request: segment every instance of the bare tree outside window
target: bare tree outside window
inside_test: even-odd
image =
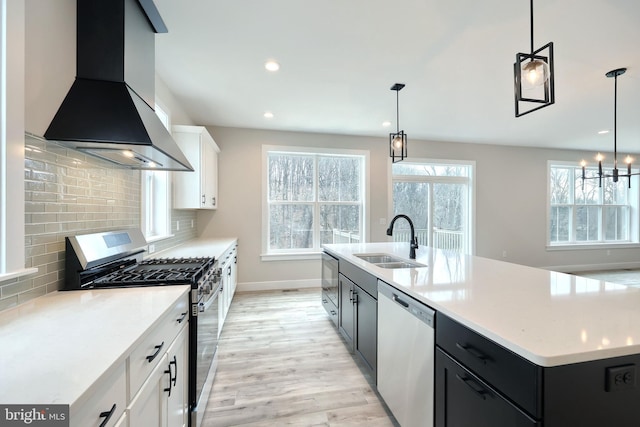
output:
[[[549,240],[551,244],[575,244],[617,242],[630,241],[631,218],[630,213],[632,208],[628,184],[623,178],[615,184],[612,179],[603,179],[601,188],[598,179],[588,178],[597,176],[597,168],[586,168],[585,175],[588,179],[582,180],[582,170],[580,166],[551,165],[549,171],[549,195],[550,201],[549,224]]]
[[[406,162],[392,165],[393,181],[393,214],[406,214],[411,218],[415,226],[419,244],[465,253],[470,251],[471,244],[470,207],[471,166],[467,164],[454,164]],[[395,241],[407,241],[409,230],[408,223],[398,222],[393,237]]]
[[[269,245],[268,250],[274,252],[312,250],[319,250],[322,244],[336,242],[336,236],[349,236],[350,240],[360,241],[363,230],[363,180],[364,156],[315,153],[303,153],[269,152],[268,157],[268,192],[267,201],[269,212]]]

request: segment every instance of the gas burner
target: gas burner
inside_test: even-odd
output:
[[[200,280],[213,266],[214,262],[214,258],[160,258],[141,261],[129,267],[112,272],[93,281],[94,286],[101,287],[124,286],[146,286],[180,284],[190,284],[195,288]]]

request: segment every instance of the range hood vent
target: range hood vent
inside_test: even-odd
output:
[[[154,111],[155,71],[155,32],[167,32],[165,26],[152,0],[77,0],[77,68],[76,79],[44,135],[47,140],[51,140],[60,145],[81,151],[128,168],[162,170],[193,171],[192,167]]]

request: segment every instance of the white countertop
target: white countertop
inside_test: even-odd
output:
[[[54,292],[13,308],[0,312],[0,404],[72,404],[88,396],[82,394],[94,383],[108,373],[109,369],[122,362],[144,333],[158,321],[169,308],[189,291],[190,286],[165,286]]]
[[[325,244],[325,250],[349,261],[420,301],[443,313],[540,366],[555,366],[640,353],[640,289],[577,276],[483,258],[442,251],[422,246],[417,251],[416,261],[428,267],[407,269],[382,269],[352,255],[362,253],[389,253],[408,260],[409,243]]]
[[[174,257],[215,257],[216,260],[220,258],[225,251],[232,245],[237,243],[237,238],[233,237],[227,238],[199,238],[190,240],[175,247],[154,253],[149,256],[151,258]]]

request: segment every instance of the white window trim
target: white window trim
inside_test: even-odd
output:
[[[171,225],[172,217],[171,213],[172,203],[172,176],[171,172],[162,172],[167,174],[166,181],[166,187],[163,192],[166,205],[163,210],[165,217],[165,227],[157,234],[147,235],[148,228],[147,219],[149,211],[149,207],[146,202],[148,198],[148,193],[150,190],[148,184],[149,177],[160,171],[143,170],[141,173],[141,228],[147,242],[151,243],[173,237]],[[171,111],[158,99],[155,100],[155,108],[161,110],[163,116],[166,117],[166,123],[160,118],[163,123],[169,132],[171,132]]]
[[[471,166],[471,171],[469,178],[469,187],[470,191],[469,198],[469,209],[472,211],[469,213],[468,226],[470,227],[469,234],[470,241],[469,246],[470,255],[475,255],[476,251],[476,165],[476,161],[472,160],[464,160],[425,158],[404,158],[407,163],[429,163]],[[392,168],[393,164],[391,158],[388,158],[387,166],[388,175],[391,179],[388,179],[388,188],[387,193],[391,199],[388,205],[388,209],[387,213],[389,220],[394,217],[393,196],[393,175]],[[432,177],[434,182],[438,181],[438,177]],[[448,177],[445,179],[449,182],[453,177]]]
[[[6,280],[37,272],[38,268],[25,268],[24,162],[25,130],[25,6],[23,1],[0,0],[0,281]]]
[[[279,151],[285,153],[297,153],[349,155],[356,155],[364,157],[363,176],[365,200],[363,204],[362,222],[364,242],[369,241],[369,225],[368,218],[370,210],[370,179],[369,174],[370,152],[366,150],[340,149],[333,148],[288,146],[266,145],[262,145],[262,157],[261,161],[262,165],[261,173],[262,179],[262,246],[261,261],[268,261],[311,260],[320,259],[322,250],[308,250],[296,252],[268,253],[268,243],[269,239],[268,232],[268,210],[267,196],[268,186],[268,167],[267,160],[269,152]]]
[[[549,232],[551,219],[550,214],[551,202],[550,198],[551,192],[550,180],[551,168],[553,166],[561,167],[565,166],[570,167],[581,167],[579,162],[547,160],[546,185],[547,189],[546,198],[546,249],[548,252],[561,251],[608,249],[640,248],[640,220],[636,219],[631,221],[629,234],[631,241],[619,242],[604,242],[600,243],[588,242],[577,242],[552,244],[550,240],[550,234]],[[640,191],[638,188],[640,185],[640,180],[637,176],[633,176],[631,184],[634,193],[630,195],[632,208],[637,210],[640,200]],[[603,164],[603,169],[613,169],[613,164]],[[633,217],[633,211],[631,216]]]

